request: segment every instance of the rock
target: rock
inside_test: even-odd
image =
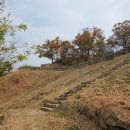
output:
[[[122,122],[119,118],[115,117],[114,118],[112,117],[107,118],[103,118],[103,115],[101,118],[101,115],[99,120],[100,120],[99,124],[100,122],[100,126],[104,129],[109,130],[130,130],[130,124],[129,124],[126,122]]]
[[[104,123],[105,122],[101,119],[99,119],[99,126],[100,124],[101,128],[106,129],[109,127]]]
[[[81,114],[82,114],[86,116],[87,118],[91,120],[96,120],[94,121],[98,123],[97,124],[101,126],[101,128],[103,128],[105,130],[130,130],[130,124],[129,124],[126,122],[122,122],[119,118],[115,116],[105,117],[105,115],[102,115],[102,114],[100,110],[101,109],[97,109],[96,111],[91,110],[91,107],[87,106],[83,106],[85,107],[79,108],[80,115]]]
[[[117,127],[117,121],[111,118],[108,118],[105,122],[107,125],[115,127],[116,125]]]
[[[89,107],[85,106],[79,109],[80,114],[81,114],[85,115],[88,119],[92,119],[96,117],[95,116],[94,114],[96,113],[92,112],[92,111]]]

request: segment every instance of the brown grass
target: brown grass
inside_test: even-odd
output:
[[[3,128],[7,126],[12,127],[12,128],[6,130],[23,130],[27,124],[28,121],[30,126],[37,125],[38,129],[53,130],[66,130],[66,126],[72,125],[76,123],[80,124],[82,121],[82,130],[96,130],[100,129],[92,122],[78,114],[77,112],[75,116],[67,117],[59,117],[53,113],[47,114],[41,113],[40,111],[36,112],[36,115],[31,114],[31,116],[25,115],[21,112],[21,108],[25,112],[29,110],[31,112],[38,110],[41,104],[41,102],[47,99],[53,99],[55,98],[84,81],[87,81],[95,78],[104,72],[108,70],[117,64],[118,64],[125,60],[130,59],[130,54],[121,56],[113,60],[107,61],[102,62],[95,65],[87,66],[83,68],[79,69],[71,69],[66,71],[32,70],[20,70],[12,73],[4,77],[0,78],[0,107],[2,112],[4,110],[10,114],[12,109],[18,111],[14,113],[19,113],[23,116],[14,117],[11,115],[5,124]],[[106,113],[113,112],[117,115],[123,120],[128,122],[130,121],[129,117],[130,117],[128,109],[130,106],[130,84],[125,82],[126,74],[125,72],[130,70],[129,69],[127,64],[126,66],[107,77],[101,80],[98,80],[88,88],[86,88],[80,92],[80,99],[76,100],[73,95],[68,101],[70,105],[76,104],[81,107],[86,104],[90,105],[94,109],[99,108],[103,108],[105,114]],[[15,120],[17,129],[12,125]],[[54,125],[48,125],[52,123]],[[73,118],[75,120],[73,123]],[[86,128],[84,127],[89,126]],[[28,128],[27,130],[31,129]],[[71,124],[68,123],[71,122]],[[1,130],[5,129],[0,129]],[[20,128],[21,125],[21,129]]]
[[[34,90],[38,88],[39,87],[43,87],[49,83],[53,81],[58,79],[61,73],[60,72],[58,73],[44,71],[44,72],[36,70],[35,71],[33,70],[20,70],[15,72],[14,72],[4,77],[0,78],[0,102],[2,103],[9,100],[13,97],[18,95],[26,91],[28,91],[32,89]]]
[[[93,84],[90,85],[89,88],[85,88],[80,94],[80,98],[79,100],[75,100],[73,97],[69,99],[69,104],[73,106],[73,105],[77,104],[77,106],[82,108],[82,107],[86,106],[91,108],[89,109],[92,109],[92,111],[101,110],[101,112],[104,117],[104,118],[108,118],[110,116],[115,116],[121,120],[123,122],[130,124],[130,83],[126,83],[125,79],[126,77],[126,72],[130,72],[130,67],[129,69],[130,64],[124,66],[123,67],[114,73],[105,78],[101,79],[103,80],[98,80]]]

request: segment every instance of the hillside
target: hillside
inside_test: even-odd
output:
[[[99,130],[103,128],[105,129],[120,130],[130,130],[130,53],[116,58],[112,60],[106,61],[93,65],[91,65],[77,69],[72,68],[67,70],[62,71],[44,70],[30,70],[22,69],[12,73],[4,77],[0,78],[0,130]],[[54,105],[60,106],[53,109]],[[52,112],[47,112],[47,111],[55,110]]]

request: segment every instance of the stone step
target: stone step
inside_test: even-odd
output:
[[[57,104],[45,103],[44,106],[50,108],[57,108],[61,105],[59,104]]]
[[[66,94],[65,92],[64,96],[68,97],[72,95],[71,93]]]
[[[52,112],[53,110],[53,108],[43,107],[41,107],[40,110],[47,112]]]
[[[64,97],[58,97],[56,98],[55,99],[55,100],[62,101],[66,100],[68,98]]]
[[[62,98],[63,96],[63,98],[66,97],[65,94],[58,96]]]
[[[82,90],[83,87],[82,86],[78,86],[76,87],[77,91]]]
[[[77,90],[75,88],[68,91],[68,92],[72,94],[77,93]]]
[[[82,82],[81,85],[82,86],[86,86],[87,83],[86,82]]]
[[[64,95],[66,98],[71,96],[75,93],[71,92],[66,92]]]
[[[73,94],[69,91],[63,94],[69,94],[67,95],[71,94],[69,95]]]
[[[66,97],[66,98],[70,96],[72,94],[65,94],[67,93],[64,94],[58,97]]]
[[[51,101],[45,102],[47,103],[56,104],[60,104],[60,102],[56,100]]]
[[[126,83],[130,83],[130,79],[126,79],[125,81]]]
[[[95,80],[88,81],[85,83],[90,84],[96,80],[94,79]]]

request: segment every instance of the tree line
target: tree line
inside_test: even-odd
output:
[[[38,45],[36,48],[36,53],[40,54],[39,55],[39,57],[46,57],[52,60],[52,64],[54,62],[56,62],[69,65],[87,61],[100,59],[104,58],[109,58],[114,52],[114,54],[122,50],[124,51],[124,53],[130,52],[130,20],[126,20],[120,23],[117,23],[114,25],[112,30],[113,34],[108,38],[105,37],[102,29],[97,27],[83,29],[81,33],[78,33],[75,37],[73,41],[63,40],[58,37],[57,37],[54,39],[50,40],[46,40],[42,45]]]

